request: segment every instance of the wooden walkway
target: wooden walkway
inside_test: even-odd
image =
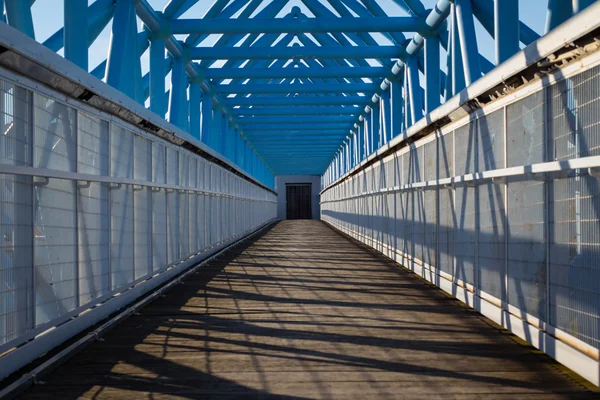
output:
[[[351,399],[424,398],[463,399],[496,398],[519,399],[529,398],[544,399],[600,398],[598,394],[548,357],[523,344],[514,337],[384,258],[345,238],[319,221],[286,221],[275,225],[259,238],[235,249],[142,311],[142,315],[131,318],[110,332],[103,341],[93,344],[47,377],[45,385],[37,386],[25,393],[26,398],[71,398],[117,399],[134,398],[297,399],[314,398]]]

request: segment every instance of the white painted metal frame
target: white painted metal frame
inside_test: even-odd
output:
[[[345,221],[327,216],[327,210],[342,211],[351,203],[361,207],[358,202],[388,194],[428,192],[446,188],[477,187],[484,183],[492,182],[504,187],[504,213],[508,213],[508,183],[519,181],[536,181],[551,182],[565,177],[575,172],[582,176],[587,175],[597,177],[600,169],[600,156],[591,156],[571,159],[566,161],[553,161],[507,168],[507,140],[506,107],[537,92],[544,91],[544,101],[547,101],[546,89],[552,85],[600,65],[600,53],[596,52],[516,91],[476,111],[445,126],[439,131],[435,132],[365,168],[364,163],[356,167],[353,176],[347,174],[327,186],[321,193],[321,218],[334,227],[376,249],[422,277],[433,283],[554,358],[596,385],[600,385],[600,350],[541,319],[511,304],[505,298],[498,298],[482,290],[476,273],[473,285],[456,277],[456,254],[453,255],[455,265],[451,275],[414,256],[381,241],[349,224]],[[396,159],[444,135],[451,133],[477,119],[504,109],[504,168],[490,170],[440,179],[403,184],[392,187],[376,189],[352,187]],[[508,289],[508,239],[505,226],[504,269],[504,286]],[[548,205],[548,188],[545,192],[546,204],[544,223],[545,227],[549,224]],[[549,273],[549,252],[546,258],[546,277]],[[549,229],[545,228],[545,242],[549,243]],[[550,280],[546,279],[546,294],[548,297]],[[549,300],[546,300],[546,316],[548,317]],[[388,150],[386,146],[379,150],[379,155]],[[367,215],[360,215],[359,218],[371,218],[367,211]],[[452,145],[457,146],[453,135]],[[417,132],[409,130],[409,136]],[[456,169],[456,158],[452,165]],[[545,132],[546,141],[549,135]],[[550,246],[546,245],[547,253]]]

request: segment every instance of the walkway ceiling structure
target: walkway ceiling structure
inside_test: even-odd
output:
[[[65,0],[65,25],[43,43],[57,52],[64,48],[65,57],[88,71],[88,49],[112,19],[112,32],[107,59],[90,72],[201,140],[264,182],[279,174],[322,174],[337,157],[342,169],[360,160],[510,56],[540,36],[519,20],[517,0],[439,0],[431,10],[418,0],[215,0],[202,18],[187,18],[188,12],[201,5],[198,0],[170,0],[162,11],[155,10],[147,0],[96,0],[88,6],[87,1]],[[6,22],[35,38],[30,5],[36,1],[4,0]],[[549,0],[547,30],[561,23],[594,0]],[[475,27],[475,18],[495,40],[496,60],[491,61],[480,55]],[[142,76],[141,57],[149,49],[149,72]],[[405,13],[401,16],[389,16],[385,10],[392,3]],[[136,16],[144,23],[143,30],[139,31]],[[165,80],[169,75],[171,89],[167,91]]]

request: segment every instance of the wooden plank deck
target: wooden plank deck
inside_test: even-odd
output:
[[[476,399],[483,398],[536,399],[599,398],[599,394],[548,357],[523,344],[514,337],[388,260],[345,238],[319,221],[285,221],[278,224],[257,239],[233,250],[142,311],[142,315],[131,318],[110,332],[103,342],[96,342],[45,378],[46,384],[37,386],[25,393],[26,398],[84,398],[107,399],[142,398],[231,398],[292,399],[323,398],[342,399],[431,398]]]

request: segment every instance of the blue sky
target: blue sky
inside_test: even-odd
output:
[[[36,38],[41,43],[63,25],[63,0],[37,0],[32,9],[35,24]],[[543,33],[547,0],[520,0],[520,12],[521,20],[527,24],[538,33]],[[91,69],[101,62],[106,58],[110,36],[110,23],[90,49],[89,61]],[[494,52],[493,41],[476,20],[476,27],[478,31],[478,40],[480,52],[490,60],[494,61]],[[198,18],[202,16],[214,1],[200,0],[183,16]],[[406,15],[392,0],[378,0],[379,5],[390,15]],[[290,0],[279,15],[282,16],[290,12],[293,6],[300,6],[304,13],[311,16],[310,12],[304,6],[300,0]],[[148,0],[155,9],[162,10],[169,0]],[[426,8],[432,8],[438,0],[422,0]],[[142,70],[147,72],[147,53],[142,58]],[[206,45],[217,39],[218,35],[212,35],[211,39]],[[271,0],[264,0],[264,5],[268,4]],[[381,38],[377,38],[381,43],[385,42]],[[95,0],[89,0],[90,5]]]

